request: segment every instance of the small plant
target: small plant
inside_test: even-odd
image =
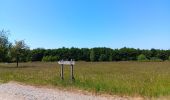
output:
[[[140,54],[137,58],[138,61],[148,61],[148,60],[144,54]]]

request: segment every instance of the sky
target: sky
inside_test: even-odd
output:
[[[10,30],[10,34],[9,39],[13,42],[16,40],[23,40],[32,48],[50,48],[71,47],[86,48],[101,47],[118,48],[127,47],[145,49],[149,49],[153,48],[160,49],[170,49],[170,0],[0,0],[0,29]]]

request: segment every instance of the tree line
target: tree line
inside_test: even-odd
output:
[[[138,49],[124,47],[120,49],[114,49],[103,47],[99,47],[88,49],[90,48],[77,48],[71,47],[73,48],[68,48],[62,47],[64,48],[52,49],[46,49],[40,48],[34,49],[29,52],[31,52],[30,61],[57,61],[62,59],[64,60],[68,60],[73,59],[76,61],[95,61],[93,62],[102,61],[161,61],[170,60],[170,50],[150,49],[152,50]]]
[[[0,30],[0,62],[17,62],[17,66],[18,66],[18,62],[38,61],[43,61],[47,62],[50,61],[67,60],[73,59],[76,61],[95,61],[93,62],[102,61],[138,61],[136,60],[143,61],[161,61],[170,60],[170,50],[166,50],[154,49],[154,48],[149,50],[143,49],[137,49],[124,47],[119,49],[113,49],[104,47],[86,48],[74,48],[76,47],[68,48],[64,48],[66,47],[55,49],[50,49],[38,48],[31,50],[26,44],[23,40],[17,41],[13,44],[8,40],[8,35],[9,31],[2,30],[1,32]]]

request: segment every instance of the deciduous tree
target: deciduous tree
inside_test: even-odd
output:
[[[19,40],[21,41],[15,41],[15,44],[13,46],[11,52],[12,50],[12,56],[14,57],[17,64],[17,68],[18,66],[18,64],[21,59],[21,57],[22,57],[27,54],[27,52],[29,49],[30,48],[26,45],[24,40]]]

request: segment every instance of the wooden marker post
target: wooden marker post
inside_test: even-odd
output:
[[[73,70],[74,66],[73,63],[72,62],[73,62],[71,58],[71,78],[72,81],[75,80],[74,75],[74,68]]]
[[[71,58],[71,61],[64,61],[62,60],[57,63],[61,65],[61,67],[60,76],[63,81],[64,79],[64,65],[70,65],[71,66],[71,70],[70,73],[71,71],[70,75],[71,81],[74,81],[75,80],[74,75],[74,70],[75,60],[74,62]]]
[[[63,69],[64,65],[62,63],[61,66],[61,71],[60,75],[62,80],[64,80],[64,67]]]

